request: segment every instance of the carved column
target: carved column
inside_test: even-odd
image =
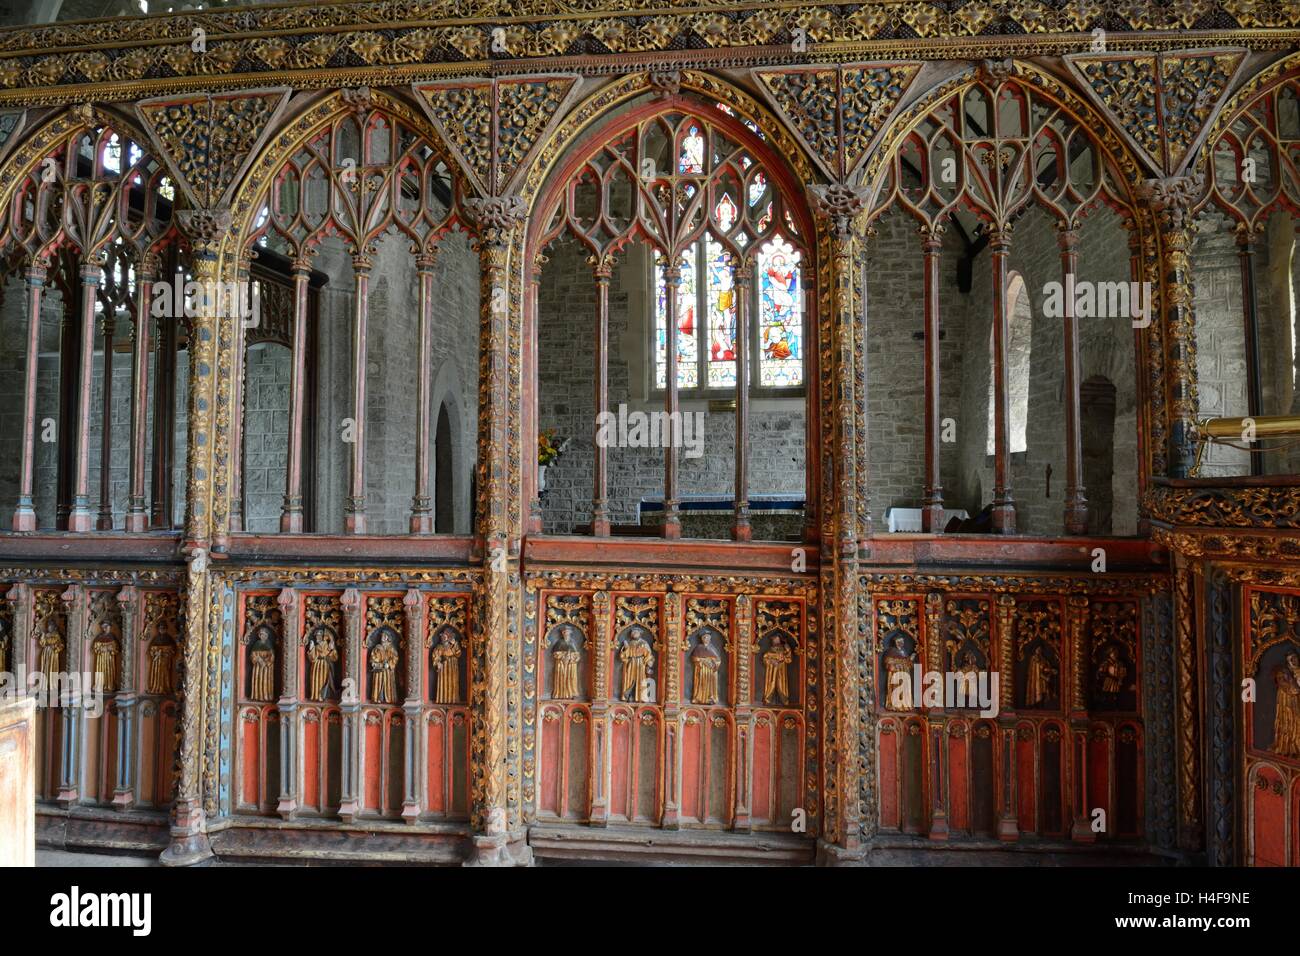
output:
[[[683,730],[681,710],[681,596],[670,591],[664,595],[662,609],[663,622],[661,640],[666,647],[665,684],[662,691],[665,737],[664,761],[668,774],[666,782],[661,825],[666,829],[678,829],[682,787],[682,765],[681,742]]]
[[[1063,690],[1070,696],[1068,706],[1070,730],[1069,768],[1073,811],[1070,836],[1074,842],[1094,842],[1097,836],[1090,828],[1090,815],[1087,803],[1087,757],[1088,753],[1087,682],[1088,665],[1087,650],[1087,633],[1090,610],[1089,599],[1081,594],[1068,597],[1066,616],[1066,643],[1063,649],[1062,660],[1069,660],[1070,685]]]
[[[281,720],[280,772],[281,786],[276,812],[285,820],[292,820],[297,814],[303,774],[302,727],[300,710],[299,665],[302,642],[302,627],[299,596],[296,590],[287,587],[282,589],[277,597],[282,623],[281,666],[281,696],[277,704]]]
[[[1159,230],[1163,295],[1166,360],[1165,375],[1170,421],[1168,474],[1172,477],[1187,477],[1194,460],[1198,406],[1196,367],[1196,336],[1190,254],[1195,227],[1191,213],[1202,192],[1203,176],[1145,180],[1138,194],[1155,212]]]
[[[679,318],[678,301],[681,279],[681,269],[678,259],[674,258],[666,263],[663,270],[665,287],[665,350],[665,408],[670,424],[679,418],[679,404],[677,366],[678,361],[677,334]],[[666,540],[681,538],[681,525],[678,483],[678,452],[676,435],[672,435],[664,449],[665,479],[664,489],[663,536]]]
[[[518,194],[466,201],[467,209],[476,226],[480,259],[480,384],[478,509],[475,546],[484,561],[481,609],[482,647],[472,681],[471,736],[471,823],[475,832],[473,864],[525,863],[532,859],[517,819],[511,820],[508,799],[507,763],[518,756],[507,752],[508,646],[518,626],[512,579],[517,581],[520,525],[513,524],[511,510],[509,421],[514,413],[511,397],[511,376],[519,367],[512,336],[511,247],[526,221],[527,206]]]
[[[923,255],[924,297],[925,483],[921,514],[923,533],[939,533],[943,531],[944,504],[940,461],[941,414],[940,401],[941,376],[940,361],[940,273],[943,226],[938,224],[921,229]]]
[[[592,785],[590,820],[591,826],[605,826],[608,819],[609,794],[612,778],[612,756],[610,744],[610,733],[608,673],[609,649],[612,641],[610,630],[613,624],[610,612],[610,599],[607,591],[598,591],[593,594],[587,647],[592,656],[592,702],[591,713],[593,738]]]
[[[816,213],[832,239],[832,314],[829,318],[832,367],[821,372],[831,378],[831,421],[821,423],[834,435],[834,447],[825,466],[832,469],[834,498],[823,506],[833,509],[829,519],[821,522],[834,538],[823,538],[821,585],[833,593],[822,605],[833,610],[824,620],[828,677],[823,722],[826,739],[828,793],[824,804],[822,854],[827,861],[857,857],[862,850],[858,754],[859,706],[857,688],[858,617],[857,612],[859,519],[857,497],[857,405],[855,395],[858,371],[855,347],[855,229],[866,208],[865,190],[836,184],[809,189]]]
[[[946,707],[942,704],[937,708],[926,708],[930,760],[925,772],[929,773],[930,808],[929,835],[930,840],[947,840],[949,833],[947,818],[948,774],[946,736]],[[927,655],[930,673],[943,673],[943,642],[944,638],[943,593],[931,592],[926,598]]]
[[[609,405],[608,370],[609,360],[609,291],[614,262],[608,255],[592,258],[597,294],[597,313],[595,319],[595,365],[594,376],[595,434],[594,449],[592,531],[594,536],[607,537],[610,533],[607,469],[608,449],[600,438]]]
[[[145,451],[148,438],[149,358],[152,347],[152,292],[153,282],[159,268],[159,257],[152,253],[144,253],[137,264],[132,346],[131,423],[129,479],[130,486],[124,529],[129,532],[142,532],[148,530],[148,515],[145,492],[146,471],[145,466]]]
[[[87,603],[80,585],[72,584],[59,596],[63,605],[66,624],[65,639],[64,673],[56,676],[62,681],[57,687],[59,694],[59,716],[61,727],[61,753],[59,783],[56,800],[61,807],[68,808],[79,802],[80,792],[83,716],[85,712],[80,685],[75,688],[79,693],[73,693],[72,679],[79,681],[84,662],[83,655],[84,636],[87,626]]]
[[[734,702],[734,716],[736,731],[736,749],[734,761],[736,782],[733,830],[747,833],[751,830],[753,742],[755,718],[753,713],[752,668],[753,657],[758,651],[753,634],[752,601],[748,595],[742,594],[737,596],[731,612],[733,617],[734,651],[732,657],[736,664],[736,698]]]
[[[352,256],[355,278],[352,356],[352,440],[350,447],[349,493],[345,505],[344,531],[349,534],[365,534],[367,530],[365,470],[365,446],[367,399],[367,358],[368,284],[372,260],[370,254],[358,253]]]
[[[526,294],[530,320],[525,324],[528,331],[526,371],[527,379],[525,410],[526,431],[524,437],[524,450],[525,454],[523,474],[527,507],[526,534],[540,534],[544,528],[537,477],[538,459],[537,442],[539,429],[538,410],[540,395],[538,378],[539,336],[539,320],[540,312],[538,302],[539,288],[543,265],[548,259],[538,252],[529,264]]]
[[[1067,535],[1085,535],[1088,530],[1088,514],[1083,477],[1083,464],[1081,426],[1081,369],[1079,333],[1073,292],[1078,273],[1078,234],[1069,223],[1060,223],[1057,234],[1061,260],[1064,314],[1063,318],[1065,361],[1064,375],[1066,442],[1066,482],[1063,525]]]
[[[1009,317],[1007,311],[1007,269],[1010,241],[1010,226],[1001,226],[989,229],[989,245],[992,263],[993,329],[994,430],[995,446],[994,488],[992,506],[992,526],[995,533],[1013,534],[1016,530],[1016,517],[1011,485],[1010,418],[1008,371],[1009,363]]]
[[[23,424],[19,485],[17,503],[12,520],[13,531],[35,531],[37,526],[34,505],[34,460],[37,425],[36,418],[37,384],[39,364],[41,303],[47,275],[45,263],[34,260],[28,267],[26,276],[27,290],[28,330],[25,357]]]
[[[181,650],[183,678],[179,698],[179,748],[170,844],[159,859],[166,865],[180,865],[197,862],[212,855],[207,835],[202,789],[203,733],[203,705],[205,698],[205,655],[209,639],[209,603],[213,586],[208,566],[218,493],[215,471],[229,463],[218,458],[216,434],[223,418],[228,424],[230,391],[219,388],[218,376],[221,321],[217,310],[218,254],[231,225],[229,210],[181,211],[179,224],[189,237],[193,253],[193,274],[202,292],[194,302],[196,314],[189,322],[188,442],[186,520],[182,552],[188,555],[184,616],[185,628]]]
[[[289,398],[289,431],[286,470],[286,486],[279,529],[284,533],[301,533],[303,529],[303,499],[302,495],[305,419],[309,287],[311,267],[308,256],[300,256],[294,260],[292,268],[294,284],[294,313],[292,329],[290,393]]]
[[[749,459],[749,402],[751,375],[750,360],[753,258],[745,255],[735,267],[734,280],[737,309],[736,346],[736,363],[735,459],[733,539],[739,541],[753,540],[750,519],[748,473]]]
[[[228,317],[227,330],[232,342],[232,363],[231,406],[227,435],[229,490],[228,521],[219,523],[214,535],[214,550],[226,550],[229,546],[229,531],[244,531],[244,499],[243,474],[244,444],[243,439],[246,378],[246,320],[244,316],[245,307],[252,303],[251,252],[246,250],[238,260],[235,289],[242,290],[231,298],[222,289],[222,315]]]
[[[84,261],[80,267],[81,290],[81,329],[79,341],[80,351],[77,367],[77,397],[76,442],[74,456],[74,477],[72,506],[68,519],[68,530],[74,532],[89,532],[92,524],[90,509],[89,482],[89,446],[93,365],[95,307],[101,275],[101,266],[98,261]]]
[[[431,254],[423,254],[416,259],[419,287],[418,376],[416,422],[416,465],[415,486],[409,525],[412,534],[429,534],[435,531],[435,523],[429,486],[430,472],[430,424],[437,421],[437,414],[432,408],[432,392],[433,290],[435,257]]]
[[[428,762],[421,757],[428,751],[424,740],[427,730],[423,716],[424,702],[427,697],[424,678],[425,662],[430,651],[427,632],[427,601],[422,591],[410,587],[403,598],[407,637],[406,674],[407,696],[403,705],[404,721],[404,778],[405,784],[402,817],[407,824],[417,824],[422,813]]]
[[[1178,794],[1179,803],[1178,824],[1178,843],[1181,848],[1195,851],[1201,849],[1203,840],[1200,756],[1200,683],[1197,671],[1197,635],[1200,624],[1197,595],[1199,581],[1193,567],[1182,552],[1175,551],[1173,557],[1175,613],[1175,631],[1174,640],[1176,687]]]
[[[136,686],[137,660],[136,644],[138,627],[139,593],[135,586],[127,585],[118,590],[116,597],[119,608],[122,640],[118,687],[115,697],[115,705],[117,716],[117,732],[115,782],[112,807],[119,811],[131,810],[135,801],[135,771],[138,746],[136,728],[137,690]]]
[[[346,823],[352,823],[359,809],[361,725],[361,703],[365,666],[365,598],[357,588],[347,588],[340,599],[344,614],[345,634],[345,662],[341,701],[341,777],[339,818]]]

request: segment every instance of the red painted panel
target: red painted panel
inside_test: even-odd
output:
[[[174,759],[176,732],[176,703],[167,700],[160,707],[159,735],[157,743],[157,763],[155,801],[160,807],[171,804],[174,787],[175,768]]]
[[[618,709],[612,714],[610,743],[612,768],[609,801],[609,814],[630,820],[633,789],[633,758],[634,744],[632,738],[634,723],[631,713],[624,709]]]
[[[701,790],[702,778],[701,768],[704,758],[704,716],[697,711],[687,711],[681,737],[681,763],[682,771],[680,817],[700,821],[703,813],[703,803]]]
[[[754,824],[771,822],[774,818],[772,775],[773,771],[774,727],[772,715],[760,714],[757,719],[752,739],[753,745],[751,799],[751,819]]]
[[[562,780],[560,770],[561,748],[561,730],[563,723],[563,711],[559,708],[546,708],[542,716],[541,752],[540,813],[555,816],[560,815],[561,805],[560,791]]]
[[[431,813],[446,814],[448,807],[447,778],[446,762],[448,722],[447,715],[438,709],[429,714],[430,719],[426,721],[427,752],[426,756],[427,808]]]
[[[1016,751],[1017,809],[1017,825],[1022,832],[1032,833],[1037,831],[1036,816],[1037,795],[1036,790],[1037,777],[1036,768],[1036,736],[1032,725],[1021,725],[1017,728]],[[1022,730],[1027,730],[1028,734],[1021,734]]]
[[[1110,757],[1109,738],[1099,735],[1092,735],[1087,746],[1087,786],[1088,804],[1084,812],[1090,824],[1093,818],[1093,811],[1100,808],[1106,811],[1108,829],[1112,812],[1110,801]]]
[[[654,821],[659,819],[662,796],[663,771],[662,764],[662,722],[654,707],[644,707],[637,714],[636,785],[637,820]]]
[[[321,776],[321,742],[324,726],[320,711],[313,708],[303,711],[303,766],[302,797],[303,807],[322,809],[320,784]]]
[[[256,710],[249,708],[241,713],[240,725],[242,733],[241,760],[242,766],[241,793],[240,804],[255,808],[259,803],[259,788],[262,754],[260,744],[261,724]]]
[[[881,828],[900,829],[898,794],[898,758],[897,754],[898,736],[893,721],[882,721],[880,727],[879,750],[880,800]]]
[[[948,767],[949,774],[948,787],[949,798],[948,817],[950,829],[968,830],[970,826],[969,811],[969,779],[967,753],[968,737],[964,734],[960,736],[948,736]]]
[[[362,714],[364,757],[364,765],[361,769],[362,785],[362,808],[366,810],[379,810],[382,806],[382,765],[384,753],[383,716],[379,711],[367,711]]]
[[[1251,788],[1251,829],[1253,840],[1253,865],[1258,866],[1287,866],[1286,802],[1280,775],[1270,767],[1259,767],[1254,777],[1254,784]]]

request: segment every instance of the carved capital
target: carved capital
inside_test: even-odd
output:
[[[808,194],[816,214],[830,223],[833,235],[838,239],[848,238],[853,232],[855,222],[867,209],[867,191],[865,187],[852,187],[839,183],[834,183],[829,185],[813,185],[808,187]]]
[[[207,259],[215,259],[222,242],[230,232],[232,219],[230,209],[206,209],[182,210],[177,213],[177,219],[182,232],[188,237],[197,257]]]
[[[513,193],[508,195],[468,199],[465,204],[468,215],[475,224],[481,240],[490,244],[505,244],[513,230],[527,219],[527,205],[521,196]]]
[[[1161,225],[1165,230],[1180,230],[1188,228],[1191,223],[1191,212],[1204,191],[1204,175],[1198,172],[1187,176],[1150,179],[1143,181],[1138,188],[1139,198],[1146,203],[1158,214]]]

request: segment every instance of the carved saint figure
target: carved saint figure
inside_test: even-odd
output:
[[[1101,692],[1108,695],[1118,695],[1122,690],[1124,680],[1127,674],[1127,667],[1120,658],[1118,648],[1111,644],[1107,649],[1097,673],[1098,686]]]
[[[313,633],[308,643],[307,655],[310,667],[309,699],[316,701],[322,701],[332,698],[336,692],[335,681],[335,665],[338,660],[339,655],[334,635],[327,628],[319,627]]]
[[[1025,703],[1027,707],[1037,707],[1045,704],[1055,695],[1054,680],[1057,671],[1045,654],[1043,647],[1039,645],[1034,650],[1030,657],[1027,669],[1025,691]]]
[[[552,650],[553,666],[552,696],[556,699],[576,699],[578,695],[578,671],[581,655],[574,637],[577,633],[575,628],[570,625],[563,625]]]
[[[65,646],[64,637],[59,633],[53,620],[47,620],[44,632],[38,640],[38,644],[40,648],[39,662],[40,670],[51,683],[55,680],[55,675],[62,671],[62,658]]]
[[[780,631],[774,633],[769,648],[763,655],[765,682],[763,698],[766,703],[775,703],[774,697],[779,696],[782,704],[787,704],[789,699],[788,680],[788,666],[793,662],[793,654],[791,648],[784,641]]]
[[[458,702],[460,697],[459,662],[462,652],[461,645],[450,627],[443,627],[439,641],[431,650],[431,669],[436,677],[434,702],[441,704],[453,704]]]
[[[889,649],[884,653],[883,660],[885,673],[886,709],[892,711],[912,711],[915,707],[912,689],[913,678],[912,674],[914,655],[907,652],[904,640],[901,636],[895,636]]]
[[[373,703],[395,704],[397,695],[396,684],[396,674],[399,656],[390,632],[384,630],[378,644],[370,651],[370,669],[373,676],[371,696]]]
[[[173,694],[176,653],[176,646],[165,636],[152,642],[148,650],[149,666],[146,692],[150,694],[163,695]]]
[[[117,682],[119,645],[111,623],[105,620],[100,622],[100,632],[92,642],[92,651],[95,684],[99,691],[106,693],[115,692],[118,688]]]
[[[619,653],[619,658],[623,666],[620,697],[623,701],[643,701],[643,683],[653,671],[653,654],[650,643],[646,639],[648,632],[640,626],[633,626]]]
[[[721,659],[717,651],[711,644],[711,633],[706,630],[700,633],[699,640],[691,655],[693,674],[692,703],[704,705],[717,704],[719,698],[718,681]]]
[[[250,700],[268,702],[273,699],[274,693],[275,652],[269,630],[263,625],[258,628],[250,650],[251,677]]]
[[[1300,757],[1300,655],[1292,652],[1287,655],[1285,664],[1276,667],[1273,674],[1277,693],[1274,718],[1274,733],[1272,751],[1279,756],[1293,758]]]

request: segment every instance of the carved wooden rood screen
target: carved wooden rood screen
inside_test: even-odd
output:
[[[0,670],[37,695],[35,796],[42,844],[153,852],[172,865],[222,858],[526,864],[534,858],[918,863],[1005,851],[1222,865],[1300,866],[1300,457],[1294,451],[1300,132],[1300,15],[1284,4],[876,4],[792,7],[528,2],[510,10],[363,0],[0,28],[0,497]],[[653,443],[630,438],[635,416],[665,426]]]

